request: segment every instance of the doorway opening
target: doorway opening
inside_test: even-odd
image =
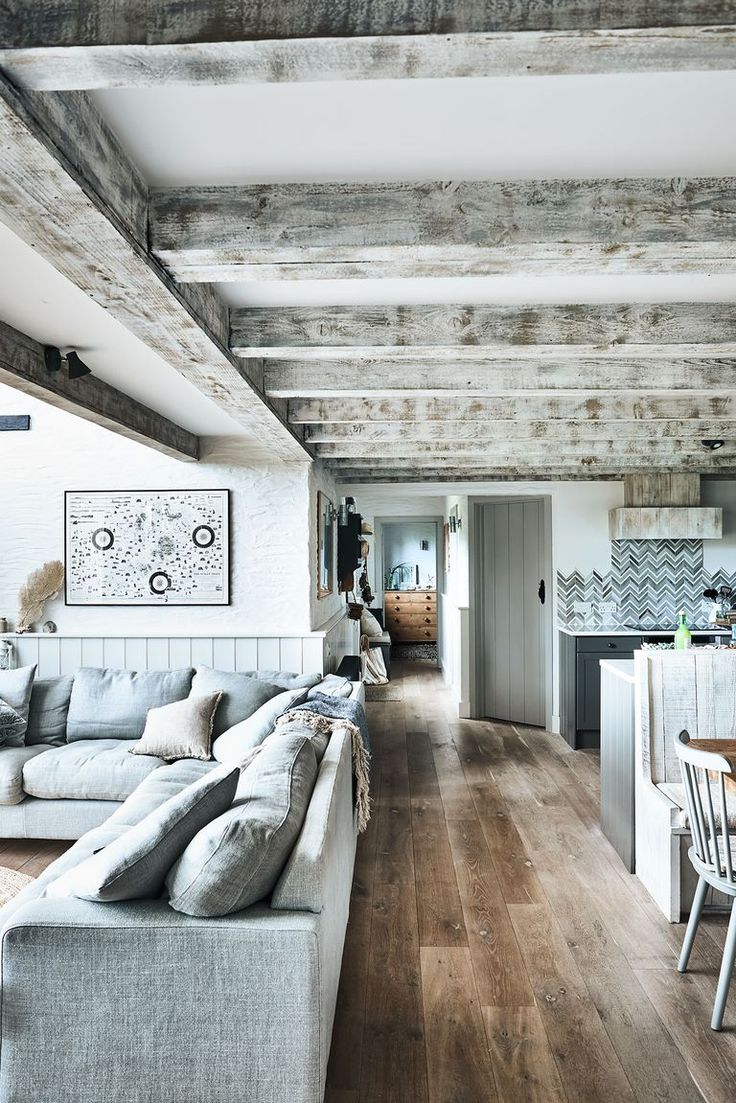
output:
[[[552,710],[552,610],[551,503],[548,497],[481,499],[474,504],[474,578],[475,646],[475,715],[532,726],[550,727]]]
[[[408,661],[439,667],[438,643],[439,635],[438,581],[441,569],[440,546],[441,519],[417,517],[413,518],[380,518],[380,537],[377,531],[377,584],[381,585],[383,600],[382,613],[386,630],[391,637],[391,661]]]

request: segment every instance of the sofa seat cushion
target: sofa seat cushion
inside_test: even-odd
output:
[[[687,807],[684,785],[673,783],[658,783],[657,788],[667,796],[680,810],[679,816],[674,819],[673,826],[689,829],[690,825]],[[727,786],[726,790],[726,801],[727,821],[729,829],[736,830],[736,793]],[[719,829],[721,824],[720,799],[717,787],[713,786],[712,793],[716,824]],[[703,807],[705,812],[707,798],[704,794],[703,801]]]
[[[26,763],[48,749],[43,746],[36,746],[30,747],[4,747],[0,752],[0,805],[6,806],[20,804],[26,797],[23,786],[23,771]]]
[[[49,799],[78,799],[124,801],[146,776],[163,764],[163,759],[151,756],[136,756],[129,753],[131,745],[130,740],[94,739],[77,741],[58,747],[47,748],[42,755],[28,761],[23,768],[23,787],[27,795]]]
[[[133,672],[125,670],[82,667],[75,673],[66,724],[67,741],[95,739],[139,739],[144,731],[148,710],[182,700],[189,695],[193,672],[191,668],[176,670]]]

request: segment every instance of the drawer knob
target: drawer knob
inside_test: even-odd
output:
[[[609,649],[615,649],[617,645],[616,644],[615,642],[611,641],[609,641],[607,645]]]

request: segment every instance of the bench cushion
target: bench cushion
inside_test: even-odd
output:
[[[92,668],[81,668],[75,673],[67,719],[67,741],[98,739],[139,739],[144,731],[148,710],[181,700],[189,696],[193,671],[189,668],[179,670],[138,672],[114,669]]]
[[[121,801],[126,799],[146,776],[163,764],[163,759],[151,756],[138,756],[129,753],[131,745],[130,740],[95,739],[81,740],[59,747],[48,748],[43,754],[26,762],[23,768],[23,788],[28,795],[49,799],[79,799]]]

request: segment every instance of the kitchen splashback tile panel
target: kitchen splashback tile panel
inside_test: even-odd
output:
[[[557,571],[558,623],[573,628],[618,628],[630,625],[652,629],[675,624],[677,610],[684,608],[690,623],[695,626],[707,626],[707,603],[702,596],[703,590],[712,586],[731,585],[736,592],[736,576],[719,570],[712,575],[704,573],[702,540],[619,540],[611,542],[611,571],[585,574],[576,570],[567,575]],[[581,604],[590,605],[590,612],[582,616],[574,607]],[[613,604],[615,611],[606,611],[604,607]]]

